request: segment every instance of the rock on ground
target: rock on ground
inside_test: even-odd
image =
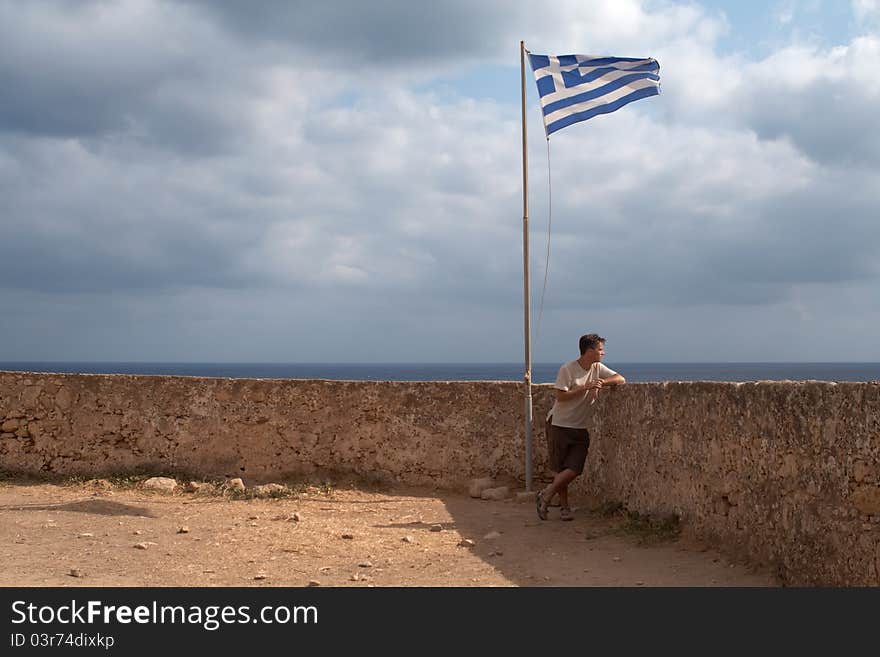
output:
[[[260,485],[252,487],[252,492],[259,497],[268,497],[285,492],[287,488],[281,484],[273,483]]]
[[[501,487],[491,488],[483,490],[480,495],[481,499],[498,501],[506,499],[510,497],[510,490],[506,485]]]
[[[151,477],[143,482],[142,487],[147,490],[153,490],[163,492],[173,492],[177,486],[177,483],[175,479],[164,477]]]
[[[491,478],[479,478],[471,480],[468,490],[470,496],[474,498],[480,498],[482,492],[486,489],[492,488],[494,485],[494,480]]]

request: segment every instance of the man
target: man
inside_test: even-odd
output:
[[[542,521],[548,519],[548,502],[558,492],[561,520],[572,520],[573,516],[568,499],[568,485],[583,472],[590,440],[587,427],[600,391],[605,386],[625,384],[625,378],[601,363],[604,354],[605,339],[596,334],[582,335],[579,341],[580,358],[565,364],[560,368],[555,384],[556,400],[548,415],[548,428],[554,449],[550,450],[551,468],[557,473],[551,483],[536,496],[537,514]]]

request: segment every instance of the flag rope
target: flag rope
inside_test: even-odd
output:
[[[543,283],[538,317],[535,334],[536,341],[539,339],[544,302],[548,279],[550,254],[550,244],[552,220],[552,185],[551,170],[550,147],[549,136],[546,140],[547,144],[548,187],[548,223],[546,243],[546,251]]]

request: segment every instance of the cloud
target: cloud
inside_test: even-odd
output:
[[[535,52],[580,52],[590,43],[594,53],[620,51],[640,50],[685,36],[709,44],[728,29],[725,21],[694,5],[664,4],[648,11],[640,0],[594,0],[586,5],[579,0],[558,0],[552,12],[531,3],[490,0],[478,3],[457,0],[439,3],[418,4],[389,0],[367,3],[352,0],[334,0],[323,3],[275,1],[261,2],[257,8],[233,1],[181,0],[177,3],[196,10],[235,36],[262,47],[269,43],[295,51],[301,63],[324,70],[361,72],[365,69],[386,73],[409,70],[425,78],[472,65],[476,60],[504,65],[517,58],[521,38]]]
[[[560,1],[552,18],[528,3],[324,3],[192,3],[129,1],[118,3],[0,2],[0,81],[15,100],[0,107],[0,298],[22,311],[0,331],[1,356],[120,358],[142,344],[141,358],[217,359],[512,360],[521,352],[522,254],[519,105],[474,91],[432,84],[461,72],[495,71],[516,89],[519,38],[536,51],[577,52],[588,43],[598,52],[656,56],[662,64],[663,95],[568,129],[553,137],[553,231],[544,336],[561,341],[582,315],[637,318],[639,311],[686,332],[681,316],[721,332],[705,315],[823,319],[817,300],[852,295],[852,309],[868,306],[863,294],[878,277],[877,183],[880,147],[871,124],[877,109],[878,37],[867,33],[834,50],[794,44],[758,61],[743,53],[718,55],[716,42],[730,27],[725,20],[695,5]],[[536,107],[529,107],[533,302],[537,308],[543,269],[547,195],[544,145]],[[58,346],[58,326],[70,327],[68,352]],[[611,326],[624,337],[630,331],[615,318]]]
[[[225,37],[195,16],[188,8],[143,1],[62,3],[38,0],[27,3],[5,2],[0,5],[0,85],[11,91],[0,106],[0,132],[85,140],[114,139],[159,146],[200,157],[232,152],[248,139],[253,102],[265,93],[267,61],[257,61],[244,48],[229,46]]]
[[[684,126],[664,128],[640,117],[620,117],[619,127],[591,134],[591,152],[596,154],[587,161],[571,150],[562,154],[567,164],[553,164],[558,173],[553,186],[566,190],[567,205],[555,208],[549,303],[554,309],[577,303],[614,307],[640,305],[759,304],[786,301],[797,284],[872,280],[876,275],[878,229],[869,218],[880,197],[869,185],[875,173],[843,176],[806,158],[785,140],[770,142],[736,131],[695,131]],[[634,154],[613,149],[629,137]]]
[[[195,176],[186,181],[177,177],[185,166],[161,170],[155,153],[129,152],[124,154],[91,153],[76,141],[14,140],[8,138],[0,142],[8,152],[14,150],[14,160],[0,167],[0,187],[4,192],[4,239],[0,243],[0,287],[60,292],[105,292],[176,287],[197,284],[240,286],[249,277],[234,265],[234,255],[251,232],[242,212],[231,203],[219,208],[214,190],[199,190]],[[141,165],[131,165],[132,159],[142,159]]]
[[[750,65],[735,96],[742,100],[739,111],[741,118],[763,138],[772,139],[785,137],[816,161],[863,164],[873,166],[880,164],[880,139],[872,126],[880,110],[880,83],[874,73],[880,66],[880,37],[864,36],[855,39],[852,43],[825,51],[796,46],[787,48],[762,61]]]
[[[325,68],[362,68],[367,64],[405,68],[427,62],[489,53],[499,46],[494,37],[513,28],[516,12],[507,11],[508,4],[499,0],[476,3],[459,0],[428,4],[396,2],[385,0],[369,3],[334,0],[322,3],[280,0],[261,2],[257,7],[233,1],[200,0],[180,3],[188,7],[197,6],[204,16],[211,17],[232,33],[257,44],[271,42],[289,47],[305,54]]]
[[[863,23],[880,17],[880,1],[876,0],[852,0],[852,6],[856,19],[861,23]]]

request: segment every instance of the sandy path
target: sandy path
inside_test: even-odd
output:
[[[163,494],[119,487],[98,490],[87,484],[68,485],[0,483],[0,586],[306,586],[311,581],[327,586],[775,586],[779,585],[770,572],[730,562],[715,552],[683,540],[642,547],[633,536],[619,532],[622,521],[578,508],[574,522],[561,522],[552,508],[550,521],[539,522],[530,503],[477,501],[466,496],[428,491],[306,490],[296,498],[235,500],[213,495]],[[472,547],[459,546],[463,539],[475,541]]]

